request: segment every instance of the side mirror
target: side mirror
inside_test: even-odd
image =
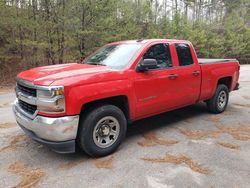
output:
[[[151,69],[156,69],[157,67],[157,63],[156,59],[143,59],[137,66],[136,71],[139,72],[143,72],[147,71]]]

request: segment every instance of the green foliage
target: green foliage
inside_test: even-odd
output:
[[[112,41],[145,38],[173,38],[190,40],[196,49],[199,57],[222,58],[250,58],[250,0],[244,0],[237,1],[218,0],[198,1],[190,0],[182,1],[185,6],[181,6],[179,0],[168,1],[164,5],[164,1],[154,0],[64,0],[57,1],[53,0],[32,0],[28,1],[12,0],[0,0],[0,63],[10,64],[12,62],[21,62],[24,67],[31,67],[40,65],[61,63],[70,61],[74,61],[86,56],[98,47]]]

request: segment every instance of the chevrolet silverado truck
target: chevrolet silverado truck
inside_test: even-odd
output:
[[[60,153],[72,153],[78,148],[95,157],[108,155],[117,149],[126,135],[127,125],[137,120],[204,101],[207,105],[209,111],[213,113],[222,113],[227,106],[230,92],[238,89],[239,70],[240,66],[238,61],[234,59],[198,59],[191,42],[183,40],[155,39],[148,40],[138,40],[114,42],[106,45],[95,52],[80,63],[61,64],[35,68],[19,73],[16,79],[16,98],[13,109],[17,123],[23,129],[26,134],[36,141],[43,144]]]

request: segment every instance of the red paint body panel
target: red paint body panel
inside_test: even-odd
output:
[[[102,99],[118,96],[127,96],[128,102],[130,119],[135,120],[150,116],[193,104],[199,101],[206,100],[213,96],[219,79],[226,77],[232,77],[230,91],[234,90],[239,78],[239,63],[232,61],[224,63],[199,64],[195,51],[191,43],[187,41],[158,39],[140,41],[142,46],[131,60],[127,67],[122,70],[116,70],[105,66],[101,66],[81,64],[65,64],[41,67],[22,72],[17,76],[23,79],[30,81],[35,84],[48,86],[52,85],[56,86],[63,85],[65,90],[66,112],[62,114],[51,114],[39,113],[40,115],[51,116],[79,115],[82,108],[87,103]],[[164,42],[169,44],[170,48],[173,67],[168,69],[155,70],[142,73],[135,70],[138,63],[149,47],[155,44]],[[174,44],[183,43],[190,45],[191,53],[195,64],[187,66],[180,67]],[[129,43],[136,43],[136,41],[120,41],[112,44]],[[178,78],[172,79],[167,77],[171,74],[176,74]],[[199,75],[193,75],[193,72],[199,72]]]

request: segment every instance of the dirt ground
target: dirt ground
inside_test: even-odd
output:
[[[136,122],[129,126],[126,139],[117,152],[110,156],[98,159],[90,158],[80,151],[75,154],[65,155],[56,154],[46,147],[39,144],[24,135],[23,131],[16,125],[11,108],[15,95],[12,89],[0,89],[0,187],[99,187],[158,187],[162,188],[183,187],[250,187],[250,65],[243,65],[241,69],[240,82],[241,86],[240,90],[231,93],[228,108],[223,114],[215,115],[207,112],[205,104],[201,103],[188,107]]]

